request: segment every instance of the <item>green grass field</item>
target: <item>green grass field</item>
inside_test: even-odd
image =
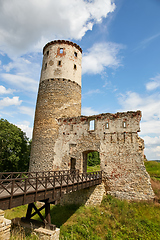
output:
[[[84,240],[82,239],[91,240],[121,240],[160,240],[160,204],[157,202],[154,203],[150,202],[132,202],[122,201],[115,198],[109,195],[104,197],[101,206],[95,207],[91,207],[71,205],[66,206],[54,205],[51,206],[51,217],[52,223],[61,229],[60,238],[62,240]],[[152,180],[152,186],[156,194],[158,199],[160,199],[160,183],[159,179],[160,175],[160,163],[149,161],[151,162],[144,162],[147,170],[151,176]],[[27,206],[22,206],[17,208],[5,211],[5,217],[9,219],[16,217],[20,217],[25,216]],[[14,239],[35,239],[35,237],[28,236],[27,238],[11,238]],[[100,170],[97,165],[96,168],[88,169],[88,171],[93,171]],[[34,217],[38,220],[40,219]]]

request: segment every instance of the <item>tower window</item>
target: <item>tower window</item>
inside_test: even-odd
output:
[[[126,122],[124,120],[123,124],[123,128],[126,128]]]
[[[77,67],[74,63],[74,68],[76,71]]]
[[[108,121],[105,125],[105,128],[108,129],[109,129],[109,125]]]
[[[58,61],[58,66],[61,66],[61,61]]]
[[[44,68],[46,71],[47,67],[47,63],[45,63],[45,66]]]
[[[77,57],[77,52],[74,52],[74,56]]]
[[[60,48],[60,54],[63,54],[63,48]]]
[[[49,49],[47,52],[47,56],[49,56]]]
[[[90,131],[94,131],[95,129],[95,120],[90,120],[89,123],[89,129]]]
[[[70,131],[73,131],[73,125],[70,125]]]

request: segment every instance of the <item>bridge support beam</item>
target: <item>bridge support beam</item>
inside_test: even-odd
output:
[[[43,206],[38,209],[34,203],[32,203],[28,204],[28,207],[26,215],[25,220],[29,220],[28,221],[35,215],[38,214],[41,219],[45,225],[47,224],[51,224],[50,208],[50,204],[48,200],[48,199],[44,201],[46,203]],[[44,208],[45,210],[45,219],[42,215],[41,212]],[[32,213],[33,208],[35,211]]]

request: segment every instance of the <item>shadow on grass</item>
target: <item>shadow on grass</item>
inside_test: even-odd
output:
[[[58,228],[63,224],[77,211],[80,206],[79,205],[75,205],[71,204],[73,205],[67,205],[63,206],[59,205],[55,205],[51,207],[51,220],[52,224],[56,225]]]

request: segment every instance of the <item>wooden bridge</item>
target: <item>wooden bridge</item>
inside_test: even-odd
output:
[[[40,172],[10,172],[0,173],[0,209],[4,210],[22,205],[28,204],[28,208],[25,220],[26,219],[30,219],[36,214],[38,214],[44,223],[51,223],[50,214],[50,203],[55,203],[60,200],[63,194],[65,194],[82,189],[83,189],[100,184],[102,181],[102,173],[101,171],[86,173],[81,173],[77,170],[64,170],[60,171]],[[46,203],[38,210],[33,202],[40,201]],[[40,212],[45,207],[45,219]],[[31,212],[34,207],[35,212],[33,213]]]

